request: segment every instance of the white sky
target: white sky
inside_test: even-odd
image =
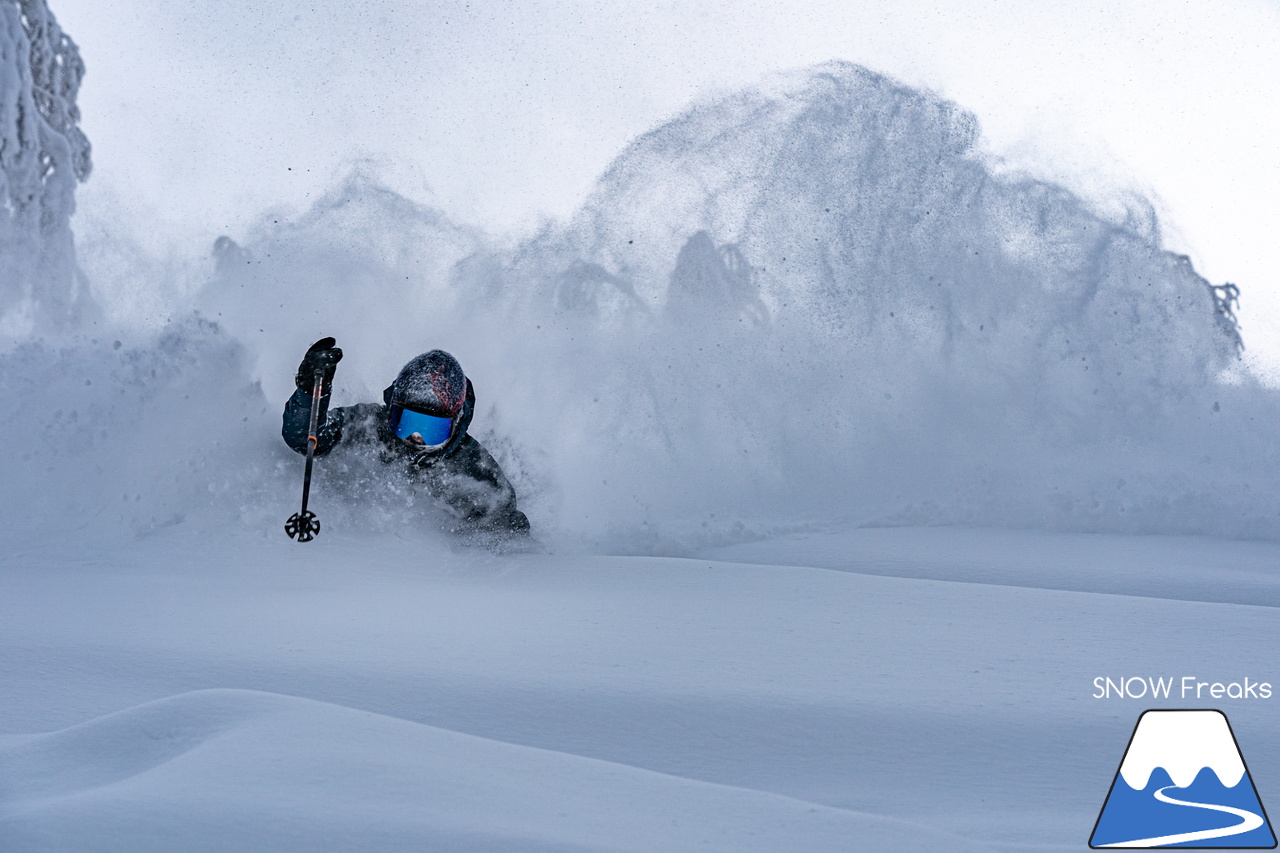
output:
[[[60,22],[80,47],[89,70],[80,99],[84,128],[94,145],[95,174],[80,193],[81,214],[145,232],[148,244],[202,253],[222,232],[237,236],[269,205],[303,206],[355,157],[374,158],[394,187],[487,229],[517,229],[570,212],[623,145],[708,91],[753,82],[767,73],[841,57],[938,92],[978,114],[991,150],[1097,198],[1134,188],[1156,200],[1172,248],[1188,252],[1207,278],[1241,284],[1246,339],[1261,371],[1280,372],[1280,241],[1274,234],[1280,186],[1280,0],[909,0],[774,2],[687,0],[630,5],[578,0],[346,0],[221,0],[49,0]]]

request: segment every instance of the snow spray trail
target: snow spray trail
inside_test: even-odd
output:
[[[240,522],[240,510],[253,525],[267,491],[277,490],[287,459],[277,452],[270,431],[279,414],[269,410],[259,388],[246,378],[242,349],[211,323],[189,318],[157,334],[121,339],[79,337],[56,343],[35,340],[0,356],[0,467],[6,487],[0,491],[0,513],[6,545],[27,536],[46,543],[88,537],[142,536],[159,528],[189,523],[213,509],[220,520]]]
[[[678,550],[693,542],[723,541],[779,526],[838,518],[866,523],[963,523],[1272,536],[1276,528],[1276,457],[1256,426],[1274,417],[1275,400],[1246,382],[1224,383],[1241,345],[1232,310],[1234,289],[1210,286],[1185,259],[1163,251],[1151,207],[1135,201],[1124,218],[1106,218],[1064,188],[1022,177],[999,177],[976,149],[976,119],[948,102],[852,65],[833,63],[697,106],[624,150],[575,218],[505,250],[365,180],[353,180],[288,226],[267,222],[206,292],[208,311],[259,352],[268,395],[282,396],[297,353],[319,334],[334,334],[353,357],[339,383],[368,399],[409,355],[437,345],[455,352],[477,383],[481,438],[502,438],[503,463],[515,467],[543,525],[620,550]],[[322,280],[323,308],[308,315],[295,308]],[[277,341],[255,347],[264,318]]]
[[[1119,218],[1099,214],[1068,190],[1021,176],[1000,176],[978,149],[975,117],[934,96],[842,62],[783,77],[695,108],[634,141],[570,222],[555,224],[513,247],[412,202],[358,172],[306,212],[270,215],[240,244],[222,238],[215,247],[217,272],[198,299],[234,359],[218,363],[246,373],[265,394],[258,433],[227,439],[216,466],[241,471],[278,463],[274,423],[301,354],[314,339],[333,334],[347,353],[335,384],[338,404],[375,399],[407,358],[436,346],[454,352],[476,384],[475,431],[508,470],[535,525],[553,538],[591,543],[602,550],[678,552],[800,524],[973,524],[1274,538],[1280,520],[1280,457],[1267,439],[1266,425],[1277,421],[1275,396],[1255,386],[1236,367],[1235,289],[1210,286],[1186,260],[1162,250],[1156,216],[1140,201]],[[211,501],[248,518],[264,495],[246,481]],[[189,413],[137,397],[143,433]],[[352,507],[377,494],[376,483],[346,484]],[[159,460],[172,458],[162,442],[143,451]],[[244,388],[243,372],[217,381]],[[277,507],[258,510],[275,527]]]

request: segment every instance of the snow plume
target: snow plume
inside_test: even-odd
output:
[[[1222,385],[1242,346],[1233,313],[1234,287],[1212,287],[1182,258],[1164,251],[1150,206],[1135,205],[1121,221],[1105,218],[1068,190],[1024,176],[1005,176],[976,147],[978,121],[953,104],[850,64],[833,63],[702,104],[639,139],[617,159],[573,222],[540,235],[509,256],[502,279],[513,298],[525,300],[519,346],[542,353],[508,358],[512,365],[538,364],[502,398],[522,418],[535,410],[563,412],[559,420],[515,429],[556,445],[566,522],[649,549],[667,541],[738,535],[761,526],[843,517],[865,523],[972,523],[1274,535],[1275,504],[1246,497],[1251,489],[1273,490],[1255,464],[1275,459],[1254,428],[1275,406],[1257,390]]]
[[[638,139],[621,154],[576,216],[516,244],[504,244],[356,173],[302,214],[271,213],[240,243],[224,236],[213,246],[217,271],[199,299],[201,316],[118,350],[96,343],[57,353],[34,345],[7,356],[3,394],[12,441],[3,462],[15,482],[64,484],[78,509],[133,532],[214,512],[275,536],[294,502],[301,461],[278,440],[278,418],[302,353],[313,340],[332,334],[346,353],[335,382],[336,405],[375,400],[409,358],[437,347],[456,356],[477,390],[473,432],[501,461],[535,527],[548,540],[614,551],[683,552],[693,547],[819,524],[963,524],[1274,538],[1280,528],[1280,461],[1265,430],[1280,417],[1274,397],[1239,371],[1234,286],[1211,286],[1181,257],[1165,252],[1149,205],[1110,218],[1064,188],[1001,170],[977,148],[977,121],[952,103],[839,62],[706,102]],[[332,528],[393,530],[421,519],[423,508],[334,458],[318,463],[314,507]],[[13,506],[15,522],[44,498]]]
[[[276,395],[292,384],[292,370],[309,344],[330,333],[336,336],[346,355],[341,368],[346,377],[361,377],[360,393],[381,392],[410,358],[433,348],[449,348],[459,341],[448,331],[464,308],[458,303],[464,296],[449,287],[450,270],[484,246],[480,233],[454,223],[443,214],[397,195],[359,168],[300,216],[274,212],[262,218],[243,248],[228,237],[218,239],[213,250],[218,273],[200,298],[200,307],[208,317],[246,343],[260,361],[254,371],[263,374],[268,391]]]
[[[293,500],[293,453],[279,450],[277,407],[268,407],[259,387],[245,379],[242,348],[213,324],[191,316],[156,334],[136,340],[72,338],[57,345],[42,341],[25,342],[0,355],[0,429],[7,438],[0,447],[0,516],[6,541],[28,536],[43,542],[59,542],[81,534],[101,538],[142,536],[169,525],[241,522],[260,528],[262,507]]]
[[[75,44],[63,33],[43,0],[0,0],[0,248],[0,338],[14,341],[35,330],[53,330],[65,328],[92,309],[84,280],[76,266],[69,220],[73,212],[75,184],[86,179],[91,167],[89,142],[76,124],[80,120],[75,98],[85,69]]]

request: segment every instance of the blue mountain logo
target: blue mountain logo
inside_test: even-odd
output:
[[[1274,849],[1278,844],[1225,714],[1215,710],[1149,710],[1141,714],[1089,841],[1090,848],[1150,849],[1172,847],[1232,849]]]

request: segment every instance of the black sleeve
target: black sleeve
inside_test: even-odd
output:
[[[293,450],[305,454],[307,450],[312,398],[311,394],[301,389],[297,389],[287,402],[284,410],[282,422],[282,437]],[[330,395],[321,396],[319,413],[316,455],[325,455],[342,439],[343,408],[335,409],[331,414],[328,410]]]

